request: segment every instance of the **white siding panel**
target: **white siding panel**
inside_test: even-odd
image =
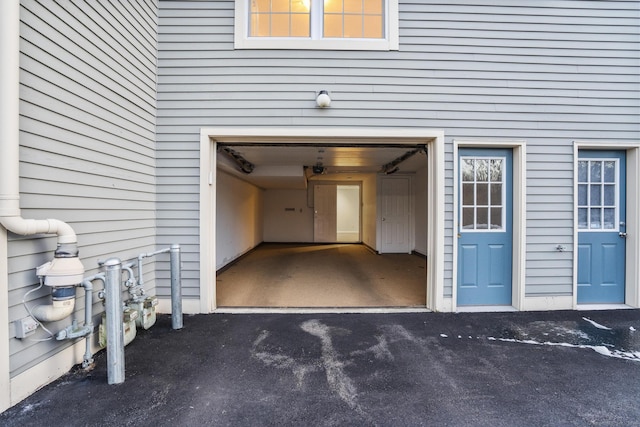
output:
[[[155,147],[157,43],[157,4],[155,0],[139,1],[127,8],[118,2],[90,2],[25,0],[21,2],[20,179],[22,216],[26,218],[55,218],[69,223],[78,235],[80,256],[88,275],[99,272],[97,261],[114,256],[127,260],[156,248]],[[35,267],[51,259],[57,238],[37,236],[21,237],[9,235],[9,320],[13,321],[27,314],[22,302],[26,292],[36,287]],[[53,340],[42,342],[15,339],[11,332],[9,346],[12,377],[59,352],[73,343]],[[28,304],[34,305],[48,301],[50,289],[44,288],[26,297]],[[143,268],[148,289],[153,294],[155,283],[155,268],[152,260]],[[78,288],[75,317],[81,321],[84,315],[83,290]],[[46,325],[55,333],[70,324],[71,318]],[[97,317],[103,309],[94,292],[94,312]],[[46,335],[40,330],[36,339]]]
[[[233,1],[160,1],[158,124],[159,188],[159,241],[170,241],[173,220],[194,228],[190,236],[198,236],[198,203],[181,203],[178,194],[198,194],[197,168],[199,128],[227,126],[293,126],[443,128],[446,136],[445,295],[451,295],[453,252],[453,139],[462,138],[526,140],[527,155],[527,239],[526,292],[530,295],[570,294],[572,279],[572,253],[559,254],[552,247],[560,243],[573,247],[573,140],[627,141],[640,139],[640,76],[638,28],[640,8],[638,1],[499,1],[457,0],[443,2],[424,0],[400,0],[400,50],[395,52],[233,50]],[[319,89],[331,91],[332,108],[319,111],[313,102]],[[188,174],[175,169],[192,167]],[[192,268],[200,268],[195,255]],[[198,251],[197,242],[189,250]]]

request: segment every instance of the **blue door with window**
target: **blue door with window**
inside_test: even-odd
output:
[[[578,269],[578,290],[577,299],[578,303],[625,303],[626,216],[626,156],[624,151],[611,151],[579,150],[577,185]]]
[[[512,305],[512,247],[513,243],[512,226],[512,149],[468,149],[459,149],[459,208],[457,298],[457,305]]]

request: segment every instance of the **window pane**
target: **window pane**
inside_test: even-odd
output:
[[[602,204],[601,201],[601,185],[597,184],[593,185],[594,184],[590,185],[590,206],[599,206]]]
[[[325,15],[324,20],[324,37],[329,38],[343,38],[342,20],[342,15]]]
[[[587,161],[579,161],[578,164],[578,182],[587,182],[588,180],[587,170],[588,171]]]
[[[362,7],[362,0],[344,0],[344,12],[347,13],[353,13],[357,14],[362,15],[363,10]]]
[[[615,181],[615,162],[611,161],[608,161],[604,162],[604,181],[610,183],[614,183]]]
[[[488,181],[488,164],[487,160],[477,160],[476,163],[476,180],[479,181]]]
[[[269,12],[270,10],[270,0],[253,0],[250,2],[251,6],[251,13],[264,12]]]
[[[309,15],[296,14],[292,16],[292,23],[291,36],[296,37],[310,37],[310,30]]]
[[[607,206],[615,206],[615,197],[616,189],[615,185],[605,185],[604,188],[604,205]]]
[[[276,13],[280,12],[280,13],[284,12],[288,13],[290,10],[290,6],[291,0],[271,0],[271,11]]]
[[[477,213],[476,228],[479,229],[487,229],[488,227],[488,208],[477,208]]]
[[[587,194],[587,184],[579,184],[578,187],[578,205],[581,206],[586,206],[588,202]]]
[[[344,15],[344,38],[363,38],[363,24],[361,15]]]
[[[590,211],[590,228],[593,229],[601,229],[601,212],[600,208],[591,208]]]
[[[367,14],[375,14],[382,15],[383,11],[383,1],[385,0],[365,0],[364,3],[364,13]]]
[[[466,183],[462,185],[463,189],[463,199],[462,204],[465,206],[472,206],[475,204],[474,201],[474,184],[470,184]]]
[[[604,229],[614,229],[616,228],[615,223],[615,209],[613,208],[605,208],[604,211]]]
[[[325,0],[324,3],[324,10],[325,14],[328,13],[337,13],[342,14],[343,10],[343,1],[341,0]]]
[[[488,206],[488,184],[484,183],[478,183],[476,189],[476,204],[480,206]]]
[[[591,174],[590,179],[591,177],[591,182],[600,182],[601,180],[601,162],[597,161],[592,161],[591,164],[591,169],[590,167]]]
[[[295,13],[303,13],[307,14],[309,12],[310,8],[311,0],[293,0],[291,4],[291,11]]]
[[[588,212],[587,208],[579,208],[578,211],[578,228],[581,229],[587,229],[588,227],[587,212]]]
[[[291,15],[285,14],[273,14],[271,23],[272,25],[271,32],[271,36],[276,37],[285,37],[290,36],[289,19]]]
[[[364,29],[363,38],[384,38],[383,27],[382,16],[364,16]]]
[[[502,229],[502,208],[491,208],[491,229]]]
[[[250,36],[255,37],[266,37],[270,36],[271,32],[270,27],[270,14],[256,14],[252,16],[251,23]]]
[[[502,181],[502,166],[503,160],[501,159],[494,159],[492,160],[491,161],[491,181]]]
[[[473,182],[474,180],[474,163],[472,159],[464,159],[462,163],[462,181],[465,182]]]
[[[502,184],[492,183],[491,186],[491,206],[498,206],[502,205]]]
[[[463,208],[463,210],[462,227],[465,229],[473,229],[474,227],[474,208]]]

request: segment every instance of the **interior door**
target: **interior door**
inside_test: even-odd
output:
[[[512,149],[459,149],[460,174],[459,179],[459,215],[457,301],[457,305],[511,305],[512,297]]]
[[[624,151],[610,151],[580,150],[579,154],[578,167],[577,223],[578,231],[578,288],[577,299],[578,303],[625,303],[626,216],[626,157]]]
[[[314,185],[314,242],[323,243],[332,243],[337,241],[337,185],[331,184]]]
[[[380,183],[380,205],[379,220],[381,239],[379,249],[379,253],[411,253],[411,247],[410,234],[411,230],[410,223],[410,178],[397,176],[395,177],[382,177]]]

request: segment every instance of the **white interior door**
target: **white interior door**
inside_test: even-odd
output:
[[[410,228],[410,177],[383,177],[380,181],[380,199],[379,224],[380,244],[378,250],[381,253],[411,253]]]
[[[332,184],[314,185],[314,242],[337,242],[337,185]]]

